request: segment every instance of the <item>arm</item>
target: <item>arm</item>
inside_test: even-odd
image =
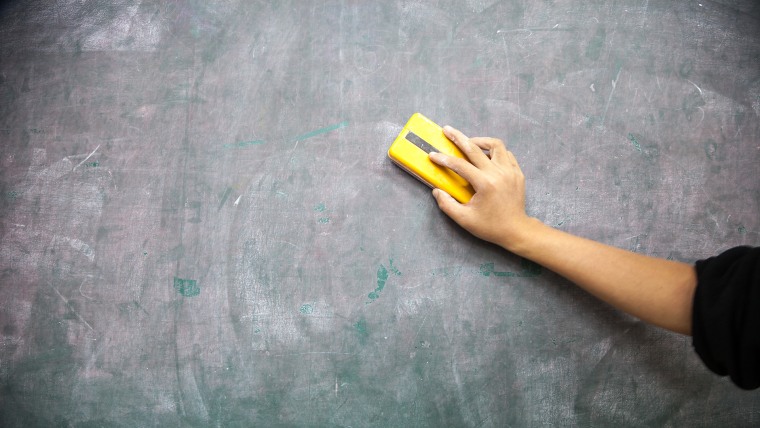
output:
[[[467,156],[470,162],[438,153],[431,153],[430,159],[437,164],[450,168],[470,182],[476,192],[469,203],[462,205],[440,189],[434,189],[433,194],[440,208],[456,222],[479,238],[492,242],[518,255],[531,260],[565,277],[593,295],[622,310],[647,322],[684,334],[690,334],[693,296],[697,281],[695,268],[691,265],[637,254],[571,235],[545,225],[525,213],[525,188],[524,177],[515,158],[499,140],[491,138],[469,138],[453,128],[445,127],[444,132]]]

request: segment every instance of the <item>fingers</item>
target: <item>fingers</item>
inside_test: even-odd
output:
[[[487,150],[492,161],[493,161],[500,165],[507,161],[508,161],[507,154],[508,152],[503,142],[499,139],[487,137],[474,137],[470,138],[470,142],[474,144],[483,150]]]
[[[522,174],[521,168],[520,167],[514,155],[511,151],[506,151],[506,158],[508,163],[521,174]]]
[[[450,126],[445,126],[443,129],[444,134],[458,146],[471,162],[473,164],[479,168],[487,167],[490,161],[490,159],[483,152],[481,148],[471,142],[469,138],[460,131]]]
[[[461,209],[463,208],[461,204],[457,201],[454,198],[444,191],[436,188],[437,189],[433,189],[432,193],[440,209],[447,215],[457,222],[458,222],[462,214]]]
[[[495,166],[503,171],[513,170],[521,176],[522,172],[514,155],[507,149],[501,140],[488,137],[480,137],[468,138],[460,131],[447,125],[444,129],[444,134],[450,139],[462,150],[469,160],[440,153],[432,153],[428,156],[434,163],[452,170],[461,176],[471,184],[476,191],[483,189],[490,173]],[[488,150],[488,156],[482,151]]]
[[[477,167],[466,160],[458,157],[450,156],[442,153],[434,152],[429,153],[429,159],[433,162],[441,166],[451,169],[471,184],[476,191],[480,188],[483,179],[482,172]]]

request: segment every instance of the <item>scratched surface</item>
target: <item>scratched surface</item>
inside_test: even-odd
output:
[[[13,2],[0,7],[0,426],[614,426],[748,426],[760,424],[760,397],[709,373],[694,354],[689,339],[651,328],[598,302],[555,275],[467,235],[438,211],[427,189],[387,161],[384,151],[415,110],[473,135],[495,136],[508,141],[528,177],[529,213],[558,228],[638,252],[691,262],[735,245],[760,243],[760,7],[753,1],[406,1],[60,1]]]

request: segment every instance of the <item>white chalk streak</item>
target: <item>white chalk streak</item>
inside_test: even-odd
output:
[[[690,83],[696,88],[697,88],[701,97],[703,94],[703,92],[701,88],[693,82],[691,80],[687,79],[686,80]]]
[[[82,288],[86,281],[85,279],[80,286],[79,289],[80,296],[81,295],[89,300],[93,300],[93,298],[86,295],[82,292]]]
[[[603,115],[602,116],[601,125],[603,126],[605,121],[606,115],[608,111],[611,100],[616,88],[619,77],[622,70],[622,66],[618,71],[616,77],[612,82],[612,89],[608,98]]]
[[[302,352],[300,353],[294,353],[280,354],[272,355],[272,357],[283,357],[289,356],[312,355],[354,355],[354,353],[342,352]]]
[[[63,301],[70,311],[75,314],[78,319],[87,326],[90,330],[94,332],[93,328],[87,321],[83,319],[79,313],[75,311],[73,307],[72,307],[67,299],[61,294],[57,288],[52,285],[53,284],[48,283],[48,284],[56,293]]]
[[[94,155],[97,150],[99,149],[100,145],[98,145],[85,159],[76,166],[73,169],[73,171],[86,162],[90,157]]]

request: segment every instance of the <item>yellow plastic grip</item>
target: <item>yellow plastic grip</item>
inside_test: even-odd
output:
[[[465,204],[472,198],[474,191],[470,184],[463,178],[451,170],[433,163],[428,156],[429,151],[435,151],[460,158],[467,159],[460,149],[445,136],[441,127],[420,113],[414,113],[388,150],[388,156],[394,163],[429,186],[443,190],[460,202]]]

